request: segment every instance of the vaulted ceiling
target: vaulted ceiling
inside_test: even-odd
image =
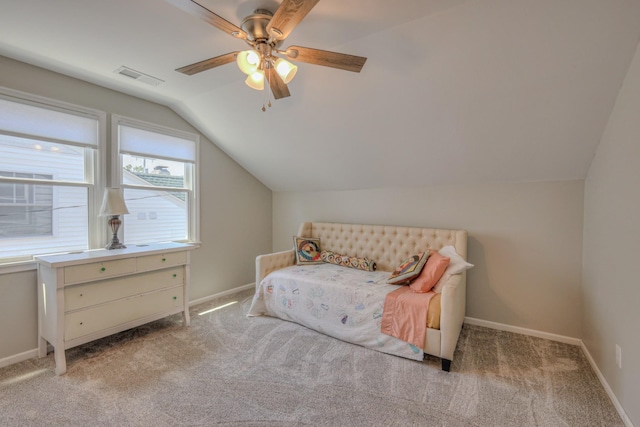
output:
[[[272,190],[332,190],[492,181],[584,180],[640,37],[640,0],[321,0],[288,38],[285,45],[300,45],[368,57],[361,74],[302,63],[289,86],[292,96],[278,100],[265,112],[261,111],[266,93],[249,89],[235,63],[190,76],[174,72],[175,68],[243,48],[247,45],[163,0],[3,0],[0,15],[0,54],[170,106]],[[203,5],[237,25],[256,8],[276,10],[279,0],[200,0]],[[160,86],[149,86],[113,72],[123,65],[165,81]]]

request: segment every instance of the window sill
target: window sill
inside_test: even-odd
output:
[[[37,264],[35,260],[31,259],[30,260],[14,261],[15,262],[0,263],[0,275],[20,272],[37,270]]]

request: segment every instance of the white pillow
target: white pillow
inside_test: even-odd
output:
[[[455,274],[460,274],[466,270],[472,268],[474,265],[467,262],[456,252],[454,246],[446,246],[437,251],[442,255],[450,258],[450,262],[447,268],[438,282],[432,290],[437,293],[441,293],[444,286],[450,277]]]

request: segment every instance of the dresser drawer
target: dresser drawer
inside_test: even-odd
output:
[[[65,316],[65,331],[64,340],[67,341],[120,325],[155,314],[177,312],[184,308],[183,301],[184,286],[177,286],[172,288],[119,300],[70,313]]]
[[[137,271],[143,271],[154,270],[174,266],[187,264],[187,254],[186,250],[181,252],[171,252],[171,253],[142,256],[137,258]]]
[[[122,275],[135,272],[136,266],[136,261],[132,258],[124,259],[109,261],[91,263],[87,264],[64,267],[64,280],[65,284],[69,284],[97,280],[110,277]]]
[[[111,301],[182,284],[184,283],[184,267],[174,267],[172,268],[129,276],[88,283],[80,285],[70,286],[65,288],[65,312],[71,311]]]

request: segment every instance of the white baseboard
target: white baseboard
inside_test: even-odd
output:
[[[581,339],[564,336],[530,329],[513,326],[469,317],[465,317],[464,323],[471,325],[481,326],[493,329],[516,333],[547,339],[554,341],[580,346],[582,350],[606,392],[624,423],[626,427],[635,427],[630,419],[592,357],[584,343]]]
[[[249,284],[218,293],[205,297],[190,301],[189,304],[190,307],[224,297],[250,289],[255,288],[255,282]]]
[[[618,400],[616,396],[604,377],[599,368],[592,357],[585,344],[581,340],[581,347],[585,356],[593,369],[615,407],[622,419],[626,427],[634,427],[633,423],[626,413],[624,409]]]
[[[510,332],[547,339],[554,341],[561,342],[573,345],[581,345],[581,339],[560,335],[519,327],[483,320],[469,317],[465,317],[464,323],[472,325],[482,326],[488,328]]]
[[[4,358],[0,360],[0,368],[1,368],[17,363],[30,359],[38,357],[38,348],[31,350]]]

